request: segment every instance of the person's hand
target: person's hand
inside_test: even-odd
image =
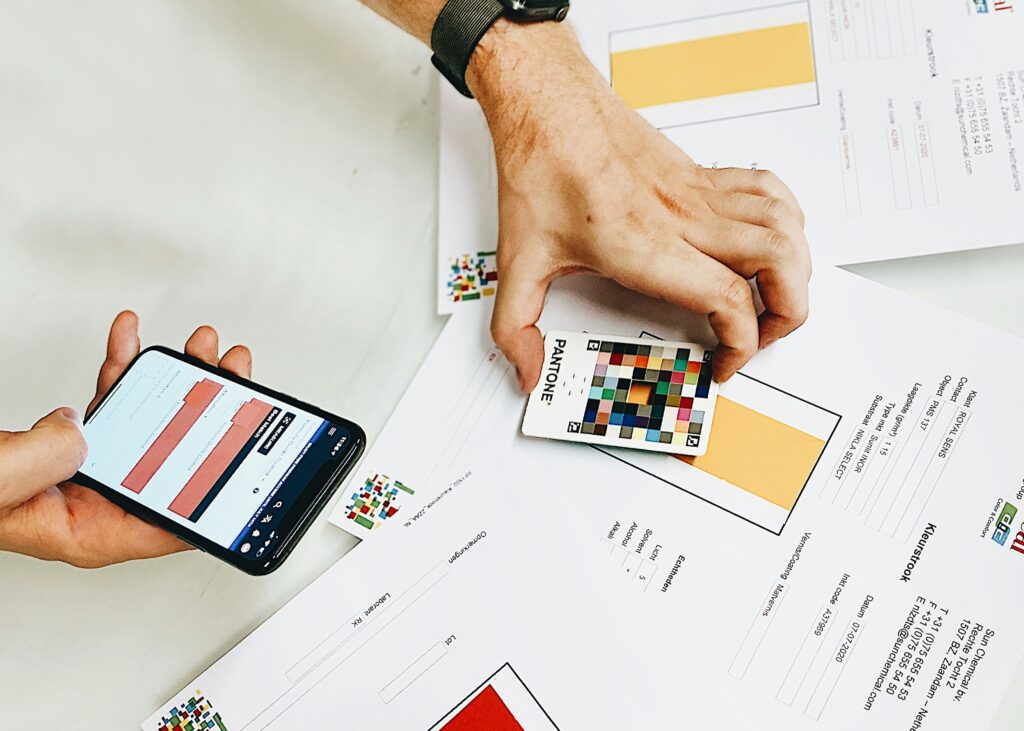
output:
[[[630,108],[612,90],[583,54],[568,27],[550,22],[528,27],[500,21],[486,36],[474,56],[467,78],[484,111],[493,136],[498,168],[500,221],[497,264],[501,279],[492,324],[493,339],[517,367],[522,388],[530,392],[540,377],[543,358],[543,338],[536,327],[550,282],[564,274],[583,271],[597,272],[627,286],[708,316],[719,341],[714,360],[715,379],[724,383],[760,349],[798,328],[807,317],[811,261],[803,230],[804,216],[792,192],[768,171],[703,169]],[[748,280],[755,278],[765,311],[758,315]]]
[[[62,408],[41,419],[28,432],[0,432],[0,549],[50,560],[59,560],[81,567],[99,567],[134,559],[156,557],[184,550],[190,547],[169,533],[131,515],[91,489],[65,481],[71,478],[85,461],[87,450],[80,416],[72,409]],[[110,329],[106,359],[100,370],[96,395],[88,409],[95,407],[139,351],[138,319],[133,312],[121,312]],[[184,346],[186,353],[247,378],[251,372],[251,354],[245,346],[234,346],[218,360],[218,334],[206,325],[197,329]]]

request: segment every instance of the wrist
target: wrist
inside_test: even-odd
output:
[[[551,93],[552,82],[579,74],[581,68],[594,71],[582,52],[572,28],[566,23],[545,22],[539,23],[519,23],[503,17],[486,33],[474,52],[466,73],[467,83],[480,104],[492,128],[503,118],[510,107],[514,107],[528,99],[535,99]]]

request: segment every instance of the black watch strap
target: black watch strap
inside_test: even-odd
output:
[[[434,54],[432,61],[441,73],[466,97],[473,98],[465,77],[470,60],[479,42],[490,28],[505,13],[505,7],[500,0],[449,0],[438,15],[432,31],[431,44]]]

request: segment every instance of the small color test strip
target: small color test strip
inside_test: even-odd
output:
[[[546,357],[540,383],[530,396],[522,431],[531,436],[696,456],[705,454],[719,386],[712,380],[712,352],[699,345],[637,338],[623,338],[571,332],[550,331],[545,338]]]

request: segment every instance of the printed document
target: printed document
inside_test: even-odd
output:
[[[621,578],[604,572],[603,557],[580,523],[555,495],[538,504],[527,497],[536,484],[518,482],[509,469],[471,468],[449,479],[415,524],[387,531],[380,539],[357,547],[144,723],[143,730],[175,730],[186,716],[204,722],[194,728],[245,730],[330,728],[467,731],[506,729],[553,731],[560,729],[718,727],[728,702],[697,678],[686,684],[672,667],[653,668],[643,648],[659,640],[656,630],[636,636],[636,616],[621,604],[628,595]],[[731,728],[753,728],[730,710]]]
[[[708,677],[763,729],[985,728],[1024,652],[1020,607],[1024,598],[1024,461],[1019,445],[1024,395],[1018,364],[1024,361],[1022,341],[836,269],[820,268],[812,282],[812,318],[799,331],[758,355],[741,373],[721,387],[706,455],[689,457],[532,439],[518,433],[525,399],[518,393],[511,367],[490,344],[485,310],[467,310],[452,319],[363,465],[416,488],[388,525],[369,531],[353,523],[341,504],[331,519],[375,544],[398,526],[415,525],[449,488],[442,476],[452,467],[491,459],[541,471],[542,479],[522,491],[522,500],[542,509],[556,492],[589,524],[611,567],[633,583],[638,617],[659,628],[660,654],[647,656],[655,665],[674,657]],[[710,342],[706,323],[596,277],[580,276],[557,282],[546,306],[541,329],[587,331],[641,338]],[[541,386],[569,377],[554,358],[545,364]]]

